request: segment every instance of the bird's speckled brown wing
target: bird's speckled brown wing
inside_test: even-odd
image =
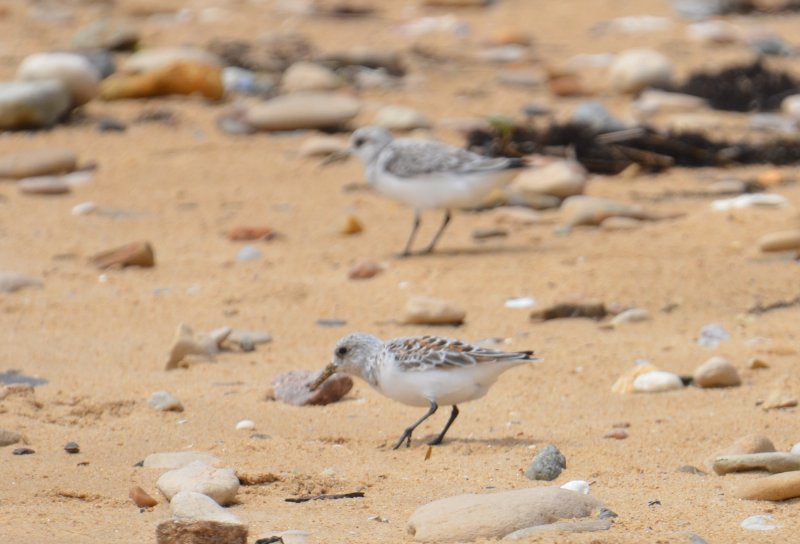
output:
[[[446,370],[494,362],[529,361],[535,361],[532,351],[508,352],[473,346],[455,339],[435,336],[397,338],[388,342],[385,349],[390,352],[396,362],[401,369],[407,371]]]

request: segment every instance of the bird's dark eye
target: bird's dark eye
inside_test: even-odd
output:
[[[362,146],[365,142],[365,139],[363,138],[356,138],[353,142],[354,147],[358,148]]]
[[[344,346],[340,347],[336,350],[336,352],[337,356],[342,357],[346,355],[348,351],[348,348]]]

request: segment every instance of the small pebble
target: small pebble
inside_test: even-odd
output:
[[[747,518],[741,522],[741,528],[748,530],[756,530],[765,531],[777,529],[782,527],[782,525],[774,523],[774,517],[771,515],[755,515]]]
[[[629,434],[625,429],[615,428],[606,433],[602,438],[609,438],[613,439],[622,440],[628,438]]]
[[[722,387],[729,387],[741,385],[741,379],[736,368],[725,358],[718,356],[714,356],[695,369],[693,376],[693,380],[696,385],[703,388]]]
[[[590,486],[588,482],[583,480],[574,480],[568,482],[561,486],[562,489],[566,489],[580,493],[585,495],[589,494]]]
[[[247,245],[240,250],[237,254],[236,259],[237,261],[242,262],[254,261],[259,259],[263,256],[263,252],[259,249],[251,245]]]
[[[364,230],[363,224],[359,220],[358,218],[352,215],[347,215],[343,221],[339,229],[339,233],[343,235],[348,236],[360,233]]]
[[[156,506],[159,502],[151,496],[139,486],[133,486],[129,492],[129,496],[133,501],[139,508],[150,508]]]
[[[697,342],[700,345],[705,347],[714,348],[718,347],[721,343],[730,339],[730,335],[720,324],[710,324],[703,327],[700,332]]]
[[[758,357],[753,357],[748,360],[747,367],[752,370],[765,369],[770,368],[768,363],[762,359]]]
[[[34,454],[35,452],[36,451],[31,448],[27,447],[21,447],[13,450],[13,455],[25,455]]]
[[[370,261],[362,261],[350,269],[347,276],[351,279],[370,279],[384,271],[384,267],[378,263]]]
[[[245,419],[244,420],[240,420],[236,425],[236,430],[251,430],[255,428],[255,423],[253,420]]]
[[[71,215],[79,216],[88,215],[96,211],[98,207],[96,203],[89,201],[90,202],[85,202],[75,205],[71,210]]]
[[[551,481],[558,477],[562,471],[566,468],[566,459],[556,446],[547,443],[536,456],[531,464],[526,471],[526,478],[533,480],[538,480]]]
[[[123,132],[127,130],[127,126],[120,121],[114,119],[108,118],[103,118],[98,121],[97,126],[97,130],[100,132]]]
[[[22,435],[15,431],[0,429],[0,447],[8,446],[20,442],[22,439]]]
[[[412,298],[407,302],[403,322],[410,324],[427,325],[460,325],[464,321],[466,314],[465,310],[445,300],[422,296],[417,296]]]
[[[684,388],[684,383],[679,376],[673,373],[664,371],[656,370],[639,375],[633,382],[633,389],[638,392],[649,393],[662,392],[680,389]]]
[[[511,309],[523,309],[532,307],[536,304],[536,300],[531,297],[514,297],[507,299],[504,303],[504,307]]]
[[[151,395],[148,401],[149,406],[155,410],[160,411],[169,411],[182,412],[184,408],[181,402],[173,395],[166,391],[158,391]]]
[[[64,449],[67,453],[72,454],[76,454],[80,452],[80,448],[78,444],[73,441],[69,441],[71,442],[66,443],[64,447]]]

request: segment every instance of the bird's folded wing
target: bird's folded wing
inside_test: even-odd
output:
[[[442,337],[430,336],[401,338],[388,342],[386,349],[390,351],[400,368],[407,371],[446,370],[466,367],[488,362],[518,360],[528,359],[529,355],[525,352],[505,352],[475,347],[457,340]]]
[[[509,158],[490,158],[467,151],[436,142],[409,139],[407,140],[396,140],[383,152],[389,154],[389,158],[385,161],[385,167],[388,172],[399,178],[412,178],[437,173],[465,174],[482,172],[503,170],[511,166]]]

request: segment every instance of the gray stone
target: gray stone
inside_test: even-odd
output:
[[[174,519],[183,520],[203,520],[238,524],[242,522],[237,516],[229,512],[208,496],[204,494],[190,491],[180,491],[174,495],[170,501],[170,510]]]
[[[649,89],[642,92],[632,106],[641,113],[649,115],[659,113],[693,112],[708,108],[709,104],[706,100],[696,96],[679,93],[668,92],[655,89]]]
[[[622,130],[626,128],[625,124],[612,115],[603,104],[597,101],[588,101],[582,103],[576,108],[571,117],[571,122],[584,125],[594,129],[599,132],[612,132]]]
[[[343,95],[315,92],[307,92],[281,96],[252,106],[246,113],[244,118],[247,123],[260,130],[271,131],[282,131],[289,130],[334,128],[341,127],[356,116],[362,107],[357,99]]]
[[[166,472],[158,479],[156,486],[169,500],[180,491],[191,491],[207,495],[221,505],[230,504],[234,499],[239,487],[239,481],[233,470],[228,468],[216,468],[201,461],[191,463],[183,467]]]
[[[143,467],[148,468],[175,469],[183,467],[190,464],[199,462],[211,465],[218,463],[219,459],[207,453],[187,451],[182,452],[166,452],[150,454],[143,460]]]
[[[28,56],[21,62],[16,75],[17,79],[26,81],[37,80],[58,80],[69,90],[72,107],[80,106],[92,100],[99,92],[100,75],[93,65],[83,56],[74,53],[60,52],[38,53]]]
[[[79,29],[72,38],[72,43],[74,47],[81,49],[132,50],[140,40],[139,31],[129,22],[121,20],[102,19],[91,23]]]
[[[236,260],[240,262],[254,261],[260,259],[263,255],[262,251],[256,247],[251,245],[244,246],[237,254]]]
[[[531,464],[526,471],[526,478],[533,480],[538,480],[551,481],[557,478],[566,467],[566,459],[556,446],[548,443],[536,456]]]
[[[538,487],[484,494],[467,494],[441,499],[419,507],[410,517],[407,528],[417,542],[435,543],[456,542],[469,542],[482,538],[488,539],[501,538],[521,529],[554,523],[563,520],[575,520],[592,516],[604,506],[592,497],[556,487]]]
[[[39,81],[18,81],[6,83],[0,83],[0,130],[11,130],[41,128],[52,126],[64,116],[71,107],[71,96],[69,90],[60,80],[41,80]]]
[[[182,412],[184,408],[181,402],[173,395],[166,391],[157,391],[150,396],[148,403],[150,407],[158,411],[171,411]]]
[[[14,153],[0,157],[0,178],[9,178],[16,179],[65,173],[73,171],[77,166],[77,155],[71,150],[55,148],[45,148]]]

